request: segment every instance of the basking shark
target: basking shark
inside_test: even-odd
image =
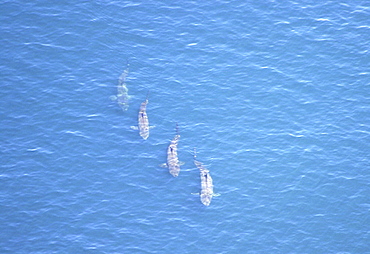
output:
[[[180,169],[180,165],[182,165],[185,163],[180,162],[178,158],[177,150],[177,146],[180,139],[179,128],[178,130],[178,126],[176,123],[176,134],[174,138],[171,141],[167,149],[167,163],[165,163],[160,166],[165,167],[167,167],[168,168],[171,175],[175,177],[177,177],[179,175]]]
[[[126,82],[126,77],[128,76],[129,70],[129,65],[128,63],[126,68],[120,76],[118,80],[117,91],[117,96],[111,96],[112,101],[113,100],[117,100],[118,105],[120,106],[123,111],[125,111],[128,109],[129,105],[129,101],[130,97],[128,94],[128,90]]]
[[[201,185],[201,190],[200,197],[201,201],[204,205],[209,206],[211,202],[213,196],[217,196],[220,194],[215,194],[213,191],[213,181],[210,174],[208,169],[204,167],[202,163],[196,160],[196,152],[194,148],[194,162],[196,166],[200,171]]]
[[[153,126],[149,126],[148,115],[147,117],[146,108],[148,103],[148,99],[149,91],[148,93],[145,101],[141,103],[141,104],[138,116],[138,126],[131,126],[132,129],[139,130],[139,133],[141,137],[145,140],[149,137],[149,129],[155,127]]]

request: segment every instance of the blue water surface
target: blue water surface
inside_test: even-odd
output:
[[[0,71],[1,77],[0,124],[0,253],[301,253],[370,253],[370,187],[369,183],[370,121],[370,1],[290,1],[190,1],[45,1],[5,0],[0,3]],[[209,207],[204,206],[199,199],[200,183],[199,171],[193,163],[193,148],[197,147],[197,159],[206,165],[213,177],[214,189],[221,196],[214,197]],[[178,178],[172,178],[167,169],[158,166],[166,161],[167,146],[176,133],[177,122],[181,136],[178,149],[180,161],[185,162]],[[148,140],[144,140],[130,127],[136,125],[140,103],[144,101],[150,90],[147,111],[152,128]],[[129,72],[126,81],[130,98],[128,111],[123,112],[112,96],[117,95],[118,79],[129,62]]]

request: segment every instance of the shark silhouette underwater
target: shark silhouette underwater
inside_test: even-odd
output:
[[[129,70],[129,65],[128,63],[126,68],[120,76],[118,80],[117,90],[117,94],[115,97],[114,95],[109,98],[114,101],[116,100],[118,104],[123,111],[127,111],[129,107],[129,101],[130,97],[128,94],[128,90],[126,82],[126,77],[128,76]]]
[[[206,206],[209,206],[211,202],[213,196],[218,196],[221,194],[214,193],[213,188],[213,181],[209,171],[201,162],[197,161],[196,155],[196,151],[194,148],[194,163],[196,166],[200,171],[201,186],[201,190],[200,194],[198,193],[194,193],[192,194],[200,195],[200,199],[202,203]]]
[[[152,128],[154,128],[154,126],[149,126],[149,122],[147,113],[146,111],[147,105],[149,101],[148,102],[149,91],[148,93],[145,101],[141,103],[139,112],[138,117],[138,126],[131,126],[131,128],[135,130],[139,130],[139,133],[141,137],[145,140],[149,137],[149,130]]]
[[[184,163],[179,161],[178,157],[177,148],[180,137],[178,125],[176,122],[176,134],[174,138],[171,141],[167,149],[167,162],[160,165],[160,166],[165,167],[169,169],[169,173],[173,176],[176,177],[179,175],[180,171],[180,166],[185,164]]]

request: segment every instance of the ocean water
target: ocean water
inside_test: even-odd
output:
[[[290,1],[152,1],[44,1],[5,0],[0,3],[0,71],[1,77],[0,124],[0,253],[280,253],[370,253],[370,184],[369,158],[370,146],[370,1]],[[198,160],[205,164],[213,177],[214,189],[221,196],[214,197],[209,208],[203,205],[196,193],[200,191],[200,176],[193,162],[194,146]],[[165,162],[167,146],[176,133],[176,122],[181,134],[178,150],[180,160],[185,162],[178,178],[174,178],[160,164]],[[148,139],[144,140],[130,126],[136,125],[140,103],[144,101],[150,90],[147,111],[152,128]],[[126,81],[130,96],[129,109],[124,112],[110,97],[117,94],[118,79],[129,62],[130,68]]]

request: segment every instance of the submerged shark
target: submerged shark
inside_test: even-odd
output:
[[[167,167],[168,168],[171,175],[175,177],[176,177],[179,175],[180,169],[180,165],[182,165],[185,163],[180,162],[178,158],[177,150],[177,146],[180,139],[180,138],[178,126],[176,123],[176,130],[177,134],[175,136],[171,141],[167,149],[167,163],[165,163],[160,166],[165,167]]]
[[[204,167],[202,163],[196,160],[196,152],[194,148],[194,162],[196,166],[200,171],[201,185],[201,190],[200,197],[201,201],[204,205],[209,206],[211,202],[213,196],[219,196],[219,194],[215,194],[213,191],[213,181],[210,174],[208,169]]]
[[[153,126],[149,126],[149,122],[148,117],[146,111],[146,107],[148,103],[148,99],[149,91],[148,93],[145,101],[141,103],[141,104],[138,116],[138,126],[131,126],[132,129],[139,130],[139,133],[141,137],[145,140],[149,137],[149,129],[155,127]]]
[[[118,105],[120,106],[123,111],[125,111],[128,109],[129,105],[129,100],[130,96],[128,94],[128,90],[126,82],[126,78],[129,72],[129,64],[127,64],[127,67],[120,76],[118,80],[117,92],[117,96],[111,96],[112,101],[113,100],[117,100]]]

